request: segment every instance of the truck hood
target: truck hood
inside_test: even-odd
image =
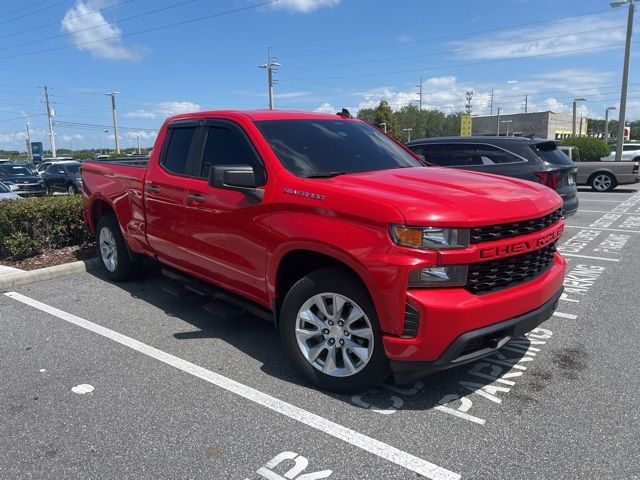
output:
[[[344,175],[332,178],[326,185],[346,193],[350,192],[358,196],[376,199],[397,207],[409,225],[422,225],[470,227],[512,222],[542,216],[562,206],[562,200],[552,189],[532,182],[482,173],[433,167],[415,167]]]

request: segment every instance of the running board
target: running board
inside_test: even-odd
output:
[[[162,288],[172,294],[179,293],[175,296],[184,296],[183,291],[187,294],[194,293],[204,297],[212,297],[213,301],[204,306],[205,310],[220,318],[237,318],[247,313],[271,322],[275,319],[272,312],[252,302],[232,293],[223,290],[189,276],[163,266],[161,273],[173,281],[179,283],[182,290],[172,287]]]

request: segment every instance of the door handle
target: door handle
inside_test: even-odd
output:
[[[187,196],[187,200],[190,201],[199,203],[203,203],[205,201],[205,197],[204,197],[200,195],[193,194],[190,194]]]
[[[154,193],[160,193],[161,189],[158,187],[151,186],[147,186],[146,189],[147,192]]]

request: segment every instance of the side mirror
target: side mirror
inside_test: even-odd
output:
[[[221,165],[219,166],[213,166],[210,171],[208,184],[213,187],[238,191],[251,195],[261,200],[264,194],[263,190],[257,188],[258,183],[256,177],[256,173],[251,165]]]
[[[15,192],[19,190],[21,188],[17,185],[15,184],[11,184],[10,183],[9,188],[12,192]]]

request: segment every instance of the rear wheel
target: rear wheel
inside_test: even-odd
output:
[[[592,189],[596,191],[607,192],[612,190],[616,187],[617,183],[614,176],[609,173],[605,172],[601,172],[593,175],[590,180],[590,185]]]
[[[321,388],[341,393],[350,393],[362,391],[380,384],[386,377],[389,371],[388,362],[384,352],[377,314],[367,291],[358,279],[344,270],[337,268],[324,268],[311,273],[297,282],[286,295],[280,314],[279,328],[281,340],[290,361],[309,381]]]
[[[118,281],[125,281],[138,275],[141,267],[140,262],[132,260],[123,237],[115,215],[105,215],[99,219],[96,231],[98,253],[106,274],[111,280]]]

